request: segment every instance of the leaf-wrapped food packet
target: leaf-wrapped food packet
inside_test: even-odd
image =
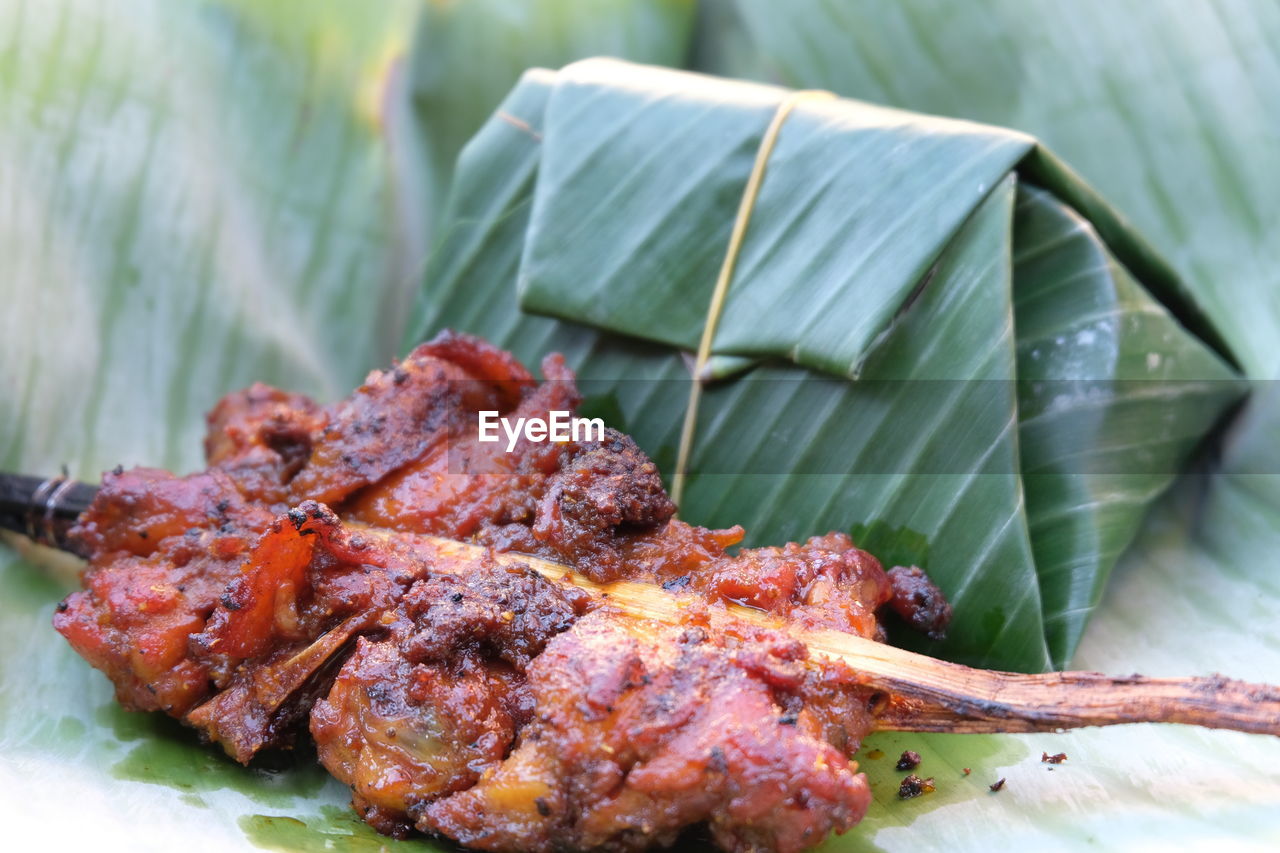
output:
[[[530,71],[461,155],[443,238],[430,263],[411,332],[414,340],[444,325],[482,334],[526,359],[559,348],[582,375],[589,406],[632,434],[668,473],[676,469],[694,369],[705,383],[690,429],[680,513],[697,524],[744,525],[757,545],[844,530],[888,564],[919,564],[937,580],[956,606],[946,640],[893,638],[969,664],[1024,670],[1066,665],[1120,551],[1132,540],[1147,505],[1168,485],[1193,448],[1242,390],[1228,354],[1175,275],[1117,214],[1031,138],[1020,133],[827,97],[795,97],[787,90],[605,60],[587,60],[558,72]],[[708,310],[727,252],[732,259],[721,306]],[[742,204],[753,169],[761,180],[757,195]],[[710,323],[706,359],[691,359]],[[730,253],[731,233],[742,219],[742,239]],[[761,148],[771,123],[779,132]]]

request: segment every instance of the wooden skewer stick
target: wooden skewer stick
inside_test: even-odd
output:
[[[844,662],[860,675],[866,685],[885,694],[877,707],[877,729],[886,730],[979,733],[1053,731],[1070,728],[1146,722],[1178,723],[1280,736],[1280,687],[1234,680],[1223,677],[1151,678],[1138,675],[1115,677],[1093,672],[1011,673],[973,668],[936,659],[839,631],[801,629],[760,611],[732,603],[709,609],[714,627],[732,630],[735,624],[777,628],[806,643],[812,653]],[[608,600],[612,606],[635,617],[675,624],[689,601],[652,584],[629,582],[598,584],[559,563],[515,553],[492,553],[482,546],[433,536],[413,537],[446,558],[465,563],[491,556],[500,565],[527,566],[554,582],[570,584]],[[10,492],[0,514],[0,526],[26,533],[30,525],[30,510],[39,509],[42,521],[69,515],[66,506],[35,493],[41,480],[2,475]],[[83,483],[61,489],[85,504],[96,489]],[[361,526],[369,535],[392,536],[393,532]],[[40,537],[36,537],[63,547],[61,536]]]
[[[1178,723],[1280,736],[1280,687],[1219,677],[1151,678],[1138,675],[1115,677],[1094,672],[1012,673],[979,669],[943,661],[857,636],[831,630],[802,630],[763,612],[729,602],[723,609],[712,608],[713,627],[730,627],[735,622],[781,629],[805,643],[812,653],[843,661],[864,678],[867,685],[886,694],[875,727],[884,730],[980,733],[1056,731],[1061,729],[1145,722]],[[491,557],[501,565],[527,565],[548,579],[577,586],[596,595],[606,595],[613,606],[642,618],[678,624],[683,606],[680,597],[651,584],[628,582],[597,584],[558,563],[519,554],[497,553]],[[427,535],[421,538],[445,557],[477,561],[486,555],[485,547]]]
[[[97,487],[70,479],[66,474],[46,478],[0,473],[0,530],[8,530],[25,536],[34,543],[67,550],[66,532],[80,513],[86,509],[97,491]]]

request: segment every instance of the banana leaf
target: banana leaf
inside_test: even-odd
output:
[[[397,177],[394,192],[401,236],[410,259],[404,280],[415,286],[434,237],[458,153],[528,67],[560,65],[597,54],[662,65],[682,65],[689,50],[697,6],[695,0],[469,0],[462,2],[421,4],[413,30],[412,46],[386,95],[386,116],[391,155]]]
[[[394,306],[398,264],[393,224],[383,212],[390,175],[378,128],[378,90],[405,38],[398,36],[411,4],[382,5],[376,14],[352,14],[339,2],[274,5],[233,2],[195,6],[146,2],[112,5],[75,1],[0,5],[0,24],[7,40],[0,64],[0,95],[5,117],[0,159],[0,255],[4,260],[4,309],[0,316],[1,463],[8,470],[51,471],[62,463],[89,480],[117,464],[152,464],[187,470],[198,463],[202,416],[222,392],[260,379],[332,398],[394,352],[386,338],[402,333]]]
[[[7,271],[0,279],[0,459],[7,470],[51,471],[64,462],[85,479],[116,463],[198,467],[201,415],[221,393],[259,379],[333,398],[383,362],[401,334],[405,289],[416,284],[421,253],[403,241],[432,242],[425,215],[414,221],[405,198],[428,168],[394,135],[416,119],[378,111],[398,82],[394,57],[411,33],[420,4],[316,2],[97,3],[59,0],[0,7],[0,255]],[[106,682],[54,636],[48,622],[63,587],[0,545],[0,816],[10,846],[145,850],[223,850],[251,845],[284,850],[442,850],[428,841],[397,842],[375,835],[349,811],[347,793],[303,756],[291,767],[239,769],[166,720],[120,711]],[[1280,748],[1257,738],[1174,727],[1128,727],[1122,730],[1021,737],[881,737],[862,753],[878,801],[865,824],[828,850],[1097,846],[1113,849],[1156,846],[1272,848],[1280,844]],[[1197,524],[1198,480],[1161,503],[1118,568],[1075,658],[1077,666],[1174,674],[1219,670],[1254,680],[1280,680],[1280,648],[1274,640],[1276,495],[1274,491],[1275,404],[1254,408],[1231,436],[1226,465]],[[1239,243],[1255,230],[1218,227],[1203,235],[1190,227],[1160,244],[1197,285],[1224,269],[1223,288],[1265,269],[1266,245]],[[522,246],[495,239],[470,245],[486,252],[465,262],[457,240],[488,228],[523,236],[517,204],[501,222],[453,222],[437,266],[517,272]],[[482,288],[468,310],[472,323],[521,324],[527,356],[554,347],[587,353],[592,330],[520,314],[491,315],[510,298],[486,306]],[[1261,334],[1236,335],[1237,325],[1266,328],[1267,318],[1242,291],[1207,308],[1248,364]],[[906,746],[924,753],[923,771],[944,783],[935,795],[899,803],[892,756]],[[1184,68],[1200,81],[1231,63],[1209,49]],[[877,528],[884,553],[900,537],[903,559],[920,553],[918,538]],[[1120,197],[1098,173],[1086,170],[1131,212],[1143,213],[1144,189]],[[1175,193],[1197,181],[1141,179],[1149,192]],[[642,355],[667,355],[640,342],[617,338],[607,348]],[[1037,760],[1041,750],[1069,752],[1071,760],[1050,772]],[[1244,126],[1250,116],[1230,109],[1216,127]],[[1213,203],[1191,200],[1192,223],[1213,212]],[[1053,140],[1078,166],[1087,164],[1063,139]],[[597,410],[618,413],[608,394],[596,395]],[[998,796],[985,786],[1002,775],[1010,782]],[[477,95],[473,108],[485,116],[493,106]],[[428,4],[433,12],[481,5]]]
[[[1138,235],[1050,153],[1023,134],[837,100],[806,100],[794,108],[773,149],[716,331],[682,515],[711,527],[743,523],[754,543],[780,542],[845,529],[885,560],[922,564],[953,599],[957,615],[945,643],[918,644],[931,652],[978,665],[1034,670],[1068,662],[1115,560],[1134,535],[1148,504],[1166,488],[1190,451],[1242,390],[1223,347],[1186,289]],[[669,471],[674,464],[691,381],[685,355],[696,350],[743,187],[770,118],[787,95],[782,89],[590,59],[559,71],[529,73],[461,156],[445,238],[429,267],[411,340],[447,325],[486,335],[527,359],[557,347],[583,372],[587,393]]]
[[[1122,210],[1164,252],[1232,345],[1250,376],[1272,379],[1280,369],[1280,244],[1267,225],[1280,219],[1280,170],[1275,169],[1276,111],[1280,65],[1274,46],[1280,38],[1280,6],[1269,0],[1218,0],[1172,4],[1135,0],[977,0],[959,8],[945,0],[802,0],[797,9],[767,0],[715,0],[717,23],[703,30],[705,69],[731,76],[749,76],[914,110],[1014,127],[1043,139]]]

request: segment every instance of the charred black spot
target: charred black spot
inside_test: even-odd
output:
[[[912,773],[902,780],[898,793],[900,799],[910,799],[924,794],[933,792],[935,788],[933,778],[923,779]]]

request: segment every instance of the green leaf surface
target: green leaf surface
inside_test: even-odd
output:
[[[928,113],[960,117],[1016,128],[1042,139],[1121,209],[1166,255],[1253,377],[1274,378],[1280,369],[1280,245],[1267,226],[1280,218],[1280,172],[1274,165],[1277,137],[1275,116],[1280,97],[1280,6],[1266,0],[1210,0],[1176,3],[1141,0],[988,0],[960,5],[942,0],[910,0],[889,4],[871,0],[806,0],[794,5],[762,0],[733,0],[741,32],[723,11],[719,27],[704,34],[712,41],[732,36],[751,47],[710,53],[717,73],[744,74]]]
[[[44,472],[64,462],[85,478],[118,463],[197,467],[202,414],[221,393],[259,379],[333,398],[387,358],[401,334],[404,302],[430,234],[422,135],[436,133],[441,152],[462,138],[402,114],[381,111],[396,52],[414,32],[414,12],[467,15],[473,3],[217,2],[26,2],[0,5],[0,296],[0,468]],[[1008,2],[986,6],[1027,25],[1045,22],[1026,45],[985,16],[936,11],[939,24],[877,31],[867,21],[901,20],[893,8],[856,23],[856,39],[821,17],[809,54],[834,68],[884,54],[905,95],[933,92],[934,102],[895,102],[1004,122],[1013,110],[1038,122],[1014,122],[1048,140],[1155,236],[1256,375],[1275,352],[1274,253],[1263,227],[1277,197],[1267,165],[1275,16],[1270,6],[1220,3],[1162,16],[1158,7],[1111,31],[1060,20],[1066,7]],[[168,850],[436,850],[435,843],[380,838],[347,810],[347,793],[303,757],[283,771],[237,768],[164,719],[120,711],[105,680],[61,642],[48,623],[62,588],[0,546],[0,819],[14,848]],[[1280,749],[1272,740],[1184,727],[1141,727],[1020,737],[881,735],[862,754],[877,800],[865,823],[829,850],[1272,848],[1280,846]],[[1118,568],[1073,663],[1115,672],[1210,673],[1280,682],[1275,555],[1280,502],[1276,395],[1257,399],[1229,437],[1224,476],[1183,482],[1176,501],[1164,500]],[[464,156],[449,226],[414,322],[484,329],[531,360],[559,348],[590,375],[588,404],[628,429],[670,436],[670,405],[643,398],[644,379],[688,380],[686,365],[673,349],[511,311],[541,154],[526,128],[490,125]],[[1080,200],[1023,163],[1023,175],[1052,191],[1039,194],[1020,179],[1012,200],[1013,350],[1020,375],[1031,356],[1023,334],[1043,306],[1043,345],[1087,331],[1087,312],[1063,321],[1047,274],[1027,289],[1023,245],[1084,213],[1102,236],[1077,245],[1102,265],[1078,291],[1121,317],[1157,322],[1153,330],[1116,328],[1114,364],[1144,367],[1151,351],[1188,369],[1169,378],[1199,378],[1205,354],[1192,341],[1152,347],[1168,327],[1143,290],[1171,302],[1154,273]],[[1100,528],[1084,495],[1111,494],[1111,482],[1070,474],[1059,502],[1081,517],[1062,553],[1099,561],[1125,538]],[[648,34],[646,21],[683,21],[679,5],[617,4],[638,39],[617,49],[566,39],[573,52],[660,50],[650,61],[679,61],[689,46]],[[888,553],[936,560],[929,536],[867,516],[857,528]],[[470,32],[492,55],[463,69],[503,65],[508,80],[530,44],[483,40],[524,27],[475,17]],[[903,747],[920,750],[938,793],[900,803],[890,762]],[[474,125],[506,83],[439,85]],[[1140,415],[1094,420],[1092,448],[1124,447],[1133,422],[1166,427]],[[957,33],[952,55],[978,57],[942,73],[911,50]],[[516,117],[542,113],[548,88],[522,86],[505,106]],[[792,368],[724,362],[777,392]],[[1075,121],[1118,104],[1136,112],[1131,128]],[[1045,607],[1054,595],[1032,519],[1030,540]],[[699,50],[698,61],[755,51],[748,39]],[[1178,430],[1196,431],[1192,401],[1212,408],[1190,381]],[[962,111],[960,95],[1025,91],[989,97],[989,115]],[[774,494],[759,476],[728,482],[745,497]],[[1051,772],[1037,760],[1041,750],[1069,752],[1071,760]],[[1062,602],[1089,601],[1095,586],[1061,588]],[[1036,68],[1036,50],[1059,56],[1059,67]],[[734,396],[718,388],[712,404],[732,413]],[[1035,405],[1035,388],[1019,386],[1015,405]],[[934,69],[919,90],[904,69]],[[1078,63],[1104,42],[1111,59]],[[1024,472],[1029,515],[1039,492]],[[1093,4],[1093,16],[1136,4]],[[999,775],[1010,780],[1000,795],[985,789]],[[780,423],[777,445],[801,434]],[[1048,478],[1057,445],[1045,440]],[[1134,484],[1156,489],[1159,472]],[[674,447],[654,450],[669,467]]]
[[[1014,270],[1019,389],[1019,436],[1029,529],[1043,601],[1046,635],[1057,667],[1065,668],[1102,593],[1112,565],[1131,541],[1150,503],[1169,486],[1188,452],[1211,428],[1240,389],[1222,363],[1208,350],[1194,341],[1108,251],[1085,219],[1043,191],[1026,187],[1015,220]]]
[[[108,6],[94,2],[6,3],[0,9],[0,255],[5,265],[0,333],[0,464],[10,470],[54,471],[62,463],[89,480],[116,464],[148,463],[186,470],[198,463],[202,416],[224,392],[260,380],[334,397],[392,354],[388,339],[400,335],[401,319],[385,312],[384,298],[393,290],[394,241],[384,202],[389,173],[378,133],[377,95],[392,52],[404,46],[399,33],[411,4],[386,4],[372,14],[343,3],[164,3],[139,1]]]
[[[697,5],[695,0],[469,0],[420,4],[413,30],[412,48],[393,77],[385,98],[389,149],[395,176],[393,196],[404,254],[402,280],[416,285],[437,233],[441,211],[452,180],[456,158],[466,141],[477,131],[526,69],[539,66],[556,67],[590,56],[606,55],[662,65],[681,65],[689,50]],[[397,316],[404,317],[412,291],[404,288],[397,293]]]
[[[1116,558],[1132,538],[1144,511],[1239,389],[1223,361],[1186,331],[1112,254],[1112,246],[1145,272],[1160,271],[1148,248],[1085,187],[1022,135],[841,101],[805,101],[792,113],[773,152],[713,343],[715,357],[735,360],[735,375],[706,389],[682,513],[712,527],[743,523],[754,543],[778,542],[861,525],[906,530],[928,542],[929,571],[954,601],[958,614],[947,642],[927,650],[980,665],[1036,670],[1068,660]],[[549,348],[564,349],[583,372],[588,393],[615,398],[625,426],[667,471],[673,464],[690,381],[681,353],[696,347],[743,185],[765,127],[784,94],[779,90],[594,60],[527,77],[463,155],[446,237],[428,273],[415,335],[450,325],[484,334],[531,360]],[[1017,183],[1010,171],[1019,166],[1058,194]],[[562,318],[560,325],[516,315],[513,281],[523,310]],[[1098,227],[1063,201],[1064,195],[1093,215]]]

